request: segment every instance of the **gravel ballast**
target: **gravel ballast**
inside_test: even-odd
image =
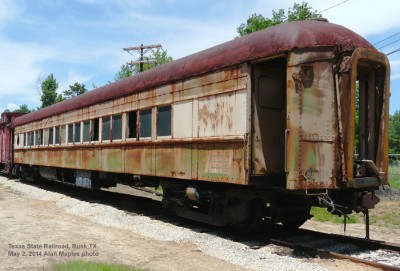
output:
[[[83,201],[59,193],[48,191],[14,180],[9,180],[4,177],[0,177],[0,186],[15,192],[22,198],[26,198],[43,201],[54,201],[57,207],[70,214],[88,219],[93,222],[119,229],[128,230],[144,237],[156,240],[180,243],[193,243],[202,252],[227,262],[247,269],[258,270],[314,270],[318,271],[327,270],[341,270],[339,269],[330,269],[319,264],[320,260],[293,256],[290,252],[285,255],[278,255],[280,249],[272,245],[260,246],[256,243],[243,243],[216,236],[208,232],[204,232],[194,231],[190,229],[154,219],[141,215],[133,215],[108,205]]]

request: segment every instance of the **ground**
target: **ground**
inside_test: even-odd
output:
[[[31,195],[31,190],[22,192],[10,185],[4,185],[4,178],[0,176],[0,234],[0,270],[43,270],[48,267],[54,262],[66,261],[72,259],[82,259],[88,261],[113,262],[153,270],[247,270],[245,268],[261,270],[324,270],[376,270],[345,261],[314,259],[279,258],[274,247],[269,247],[264,250],[255,251],[244,246],[235,249],[246,254],[233,255],[237,258],[241,258],[248,254],[259,253],[256,257],[267,264],[260,267],[249,264],[234,264],[222,257],[212,241],[208,240],[210,248],[199,246],[197,240],[165,241],[148,237],[146,234],[138,234],[128,229],[96,223],[92,218],[96,215],[97,210],[93,204],[88,207],[93,208],[95,213],[90,213],[86,209],[85,214],[72,214],[63,202],[67,196],[63,195],[52,198],[42,198],[42,194]],[[370,235],[375,239],[390,240],[394,242],[400,242],[400,230],[389,230],[378,228],[373,228]],[[337,224],[321,223],[310,221],[304,227],[340,233],[341,226]],[[349,225],[347,234],[363,237],[363,225]],[[229,240],[217,240],[224,245],[222,249],[229,253],[229,247],[233,242]],[[281,266],[284,262],[291,263],[296,267],[289,267]],[[199,233],[191,236],[203,238]],[[184,234],[188,229],[180,229]],[[161,228],[160,235],[165,235]],[[15,181],[15,185],[23,185]],[[210,253],[214,248],[216,253]]]
[[[63,261],[75,258],[91,261],[114,262],[156,270],[182,270],[186,269],[197,270],[244,270],[234,265],[200,252],[194,244],[157,241],[135,234],[127,230],[116,229],[98,224],[81,217],[65,213],[51,201],[43,201],[24,198],[12,191],[0,189],[0,270],[32,270],[47,267],[53,262]],[[45,244],[58,246],[69,245],[70,250],[54,248],[27,248],[28,244],[38,244],[43,246]],[[81,254],[76,257],[72,257],[56,255],[52,256],[44,256],[45,252],[53,252],[64,251]],[[72,248],[73,243],[84,248],[85,244],[87,248],[77,249]],[[18,256],[10,256],[7,252],[22,253]],[[84,252],[91,252],[94,256],[82,256]],[[20,245],[26,248],[12,248]]]

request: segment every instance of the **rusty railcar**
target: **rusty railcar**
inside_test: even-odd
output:
[[[322,200],[338,213],[349,213],[354,210],[367,212],[378,200],[373,192],[381,185],[387,184],[388,147],[389,64],[385,55],[379,52],[362,37],[343,27],[323,21],[310,20],[282,24],[245,36],[145,72],[18,118],[13,124],[15,137],[14,169],[28,180],[39,176],[90,188],[111,186],[120,180],[133,185],[162,185],[164,194],[164,206],[173,208],[179,215],[217,225],[232,224],[252,228],[267,219],[296,227],[308,220],[310,207]]]
[[[4,112],[1,114],[0,125],[0,172],[10,172],[12,164],[12,154],[13,156],[12,148],[13,144],[12,123],[16,118],[24,114],[25,113],[9,112]]]

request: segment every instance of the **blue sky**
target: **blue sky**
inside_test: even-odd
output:
[[[236,28],[253,13],[259,13],[267,17],[272,17],[272,11],[293,6],[294,1],[282,0],[239,0],[235,1],[209,0],[116,0],[112,1],[102,0],[0,0],[0,96],[0,113],[5,109],[13,110],[26,103],[29,108],[36,108],[40,105],[39,88],[40,78],[44,78],[52,72],[59,83],[59,93],[75,82],[84,83],[90,91],[94,85],[101,86],[112,80],[123,63],[138,58],[127,53],[121,48],[143,44],[161,44],[171,57],[177,59],[232,39],[237,36]],[[373,44],[400,31],[400,1],[388,0],[380,0],[379,5],[374,1],[354,0],[324,0],[310,0],[306,2],[314,9],[321,11],[337,4],[342,4],[321,13],[331,22],[343,25],[360,34]],[[400,109],[400,52],[388,56],[391,63],[391,100],[390,113]],[[381,52],[388,53],[400,47],[400,33],[392,38],[377,45],[378,48],[393,41],[393,45],[382,48]]]

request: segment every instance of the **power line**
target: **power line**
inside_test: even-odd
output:
[[[399,41],[400,41],[400,39],[398,39],[394,41],[383,46],[378,48],[378,50],[379,50],[390,45],[395,43]]]
[[[388,37],[373,44],[374,45],[376,45],[393,37],[399,34],[400,34],[400,32],[398,32]]]
[[[386,54],[387,56],[400,51],[400,48],[397,49]]]
[[[140,57],[135,61],[127,62],[127,64],[132,66],[136,64],[139,64],[140,70],[141,73],[143,70],[143,64],[146,63],[156,63],[156,60],[150,59],[145,60],[144,57],[144,55],[152,49],[162,49],[162,47],[160,44],[152,45],[145,45],[141,44],[140,46],[130,47],[124,48],[122,49],[132,55],[131,52],[131,51],[135,51],[140,54]]]
[[[338,6],[344,3],[349,1],[350,0],[347,0],[343,1],[337,4],[327,8],[321,11],[318,11],[321,13],[333,8]]]

